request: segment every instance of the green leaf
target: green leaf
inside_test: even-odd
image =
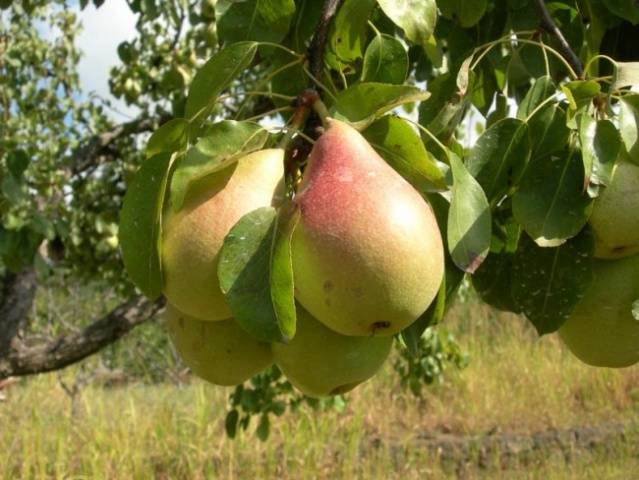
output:
[[[639,86],[639,62],[617,62],[615,65],[615,71],[611,89],[613,91],[626,87]]]
[[[392,84],[403,84],[406,78],[408,67],[408,55],[402,43],[396,38],[385,34],[378,35],[369,43],[364,56],[361,78],[361,82],[376,82]]]
[[[437,5],[441,11],[443,16],[457,21],[462,27],[467,28],[471,27],[478,23],[486,11],[487,5],[488,4],[487,0],[474,0],[470,1],[466,0],[437,0]]]
[[[268,413],[263,413],[260,418],[260,422],[256,430],[256,434],[261,441],[265,441],[268,439],[270,432],[270,423]]]
[[[222,14],[217,23],[219,36],[224,42],[236,42],[246,40],[280,43],[288,32],[291,21],[295,13],[295,0],[245,0],[232,3],[228,9]]]
[[[511,252],[504,251],[502,252],[491,252],[487,257],[480,267],[471,277],[473,286],[480,297],[484,302],[502,311],[506,311],[516,313],[521,313],[521,310],[512,297],[511,289],[513,280],[513,270],[514,254]]]
[[[368,27],[367,23],[371,13],[375,5],[375,0],[345,0],[339,9],[335,18],[330,27],[328,41],[328,47],[338,60],[345,63],[349,63],[362,57],[363,53],[363,46],[366,41]]]
[[[527,125],[520,120],[513,118],[507,118],[496,123],[486,130],[479,138],[466,159],[466,166],[468,170],[477,180],[490,200],[498,200],[509,190],[511,186],[517,183],[527,164],[531,153],[530,139]]]
[[[551,248],[540,248],[526,235],[522,236],[518,250],[515,254],[512,275],[512,295],[517,305],[533,324],[539,335],[550,333],[559,329],[571,313],[579,300],[585,293],[593,278],[591,255],[593,244],[592,236],[586,232],[559,247]]]
[[[567,121],[565,112],[558,104],[551,104],[538,110],[528,121],[532,150],[532,154],[531,158],[537,158],[551,154],[563,149],[567,143],[570,133],[570,129],[566,126]]]
[[[524,98],[519,105],[517,112],[517,118],[525,121],[541,103],[556,92],[556,87],[551,78],[546,75],[535,80]]]
[[[596,185],[608,185],[611,180],[613,167],[621,149],[621,138],[619,132],[611,121],[607,120],[596,120],[591,116],[586,114],[581,117],[579,134],[582,152],[586,182],[592,183]]]
[[[601,87],[597,81],[593,80],[576,80],[567,83],[561,86],[561,89],[566,96],[569,103],[570,109],[575,111],[588,104],[594,97],[600,93]]]
[[[619,103],[619,126],[622,140],[626,150],[635,163],[639,161],[639,94],[633,94],[622,97]]]
[[[378,0],[378,4],[386,15],[399,27],[404,31],[406,38],[415,44],[426,48],[435,29],[437,18],[437,6],[434,0]]]
[[[227,46],[218,52],[203,65],[194,77],[190,87],[185,109],[185,116],[193,122],[201,122],[208,114],[216,101],[219,94],[241,73],[251,64],[256,53],[258,44],[254,42],[239,42]]]
[[[435,160],[425,148],[420,136],[406,120],[391,115],[387,115],[377,120],[362,132],[363,135],[381,156],[397,171],[418,190],[422,192],[447,189],[444,177]]]
[[[147,159],[163,152],[172,153],[186,147],[188,140],[188,133],[189,125],[188,121],[182,118],[175,118],[165,123],[154,132],[148,140],[145,152]]]
[[[172,155],[168,153],[161,153],[144,161],[135,176],[124,197],[122,209],[120,213],[119,240],[124,265],[134,284],[147,296],[152,299],[158,298],[162,291],[163,283],[160,257],[161,245],[161,218]]]
[[[128,42],[124,41],[118,45],[117,50],[117,54],[120,59],[124,64],[128,64],[132,62],[137,59],[138,55],[134,47]]]
[[[300,210],[291,202],[287,202],[279,208],[275,224],[275,229],[271,254],[270,269],[270,280],[271,298],[276,318],[283,337],[288,341],[294,337],[296,329],[296,312],[294,292],[293,270],[291,248],[291,237],[300,217]]]
[[[14,178],[15,180],[20,181],[24,172],[29,165],[29,156],[25,151],[21,149],[17,149],[8,153],[6,160],[7,168]]]
[[[170,205],[176,211],[180,209],[189,186],[195,181],[229,166],[240,158],[263,147],[268,137],[268,132],[256,123],[225,120],[212,125],[199,140],[178,163],[172,176],[171,182]]]
[[[246,214],[234,225],[225,238],[218,262],[218,277],[222,291],[238,324],[256,339],[267,342],[282,341],[286,340],[280,329],[272,301],[270,278],[271,257],[277,213],[273,207],[263,207]]]
[[[402,104],[420,101],[428,98],[429,93],[411,85],[394,85],[379,83],[359,83],[340,92],[337,96],[332,112],[335,118],[349,121],[355,128],[362,130],[385,113]]]
[[[563,244],[567,239],[577,235],[586,223],[592,208],[592,201],[584,191],[584,177],[583,164],[580,153],[576,150],[565,149],[557,154],[541,157],[531,161],[518,190],[513,197],[513,213],[515,218],[537,244],[543,247],[553,247]]]
[[[448,248],[455,264],[462,270],[472,274],[481,264],[488,254],[491,236],[491,216],[488,202],[484,192],[479,184],[456,155],[449,154],[450,162],[453,178],[452,197],[448,217],[448,225],[447,232]]]
[[[37,251],[43,240],[43,236],[32,228],[6,229],[0,223],[0,267],[6,267],[12,272],[17,273],[34,264],[34,260],[37,259]]]
[[[420,104],[419,109],[419,123],[426,128],[439,139],[446,140],[451,136],[463,118],[467,104],[463,97],[457,93],[457,75],[447,74],[438,76],[428,83],[428,90],[431,92],[431,96]]]
[[[639,7],[634,0],[602,0],[606,7],[612,12],[616,15],[634,24],[639,24]]]
[[[227,413],[225,420],[225,430],[228,437],[232,439],[235,438],[237,432],[237,428],[239,420],[239,412],[234,409]]]

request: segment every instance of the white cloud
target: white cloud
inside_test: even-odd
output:
[[[78,38],[78,45],[84,53],[78,68],[82,90],[86,94],[93,92],[104,98],[108,98],[112,100],[117,111],[111,113],[114,118],[121,121],[136,115],[137,109],[129,107],[122,101],[118,101],[110,95],[108,81],[110,68],[119,63],[117,52],[117,47],[123,40],[132,40],[136,35],[135,26],[136,17],[130,10],[125,0],[108,0],[98,10],[91,3],[83,10],[79,12],[79,18],[83,27],[82,31]]]

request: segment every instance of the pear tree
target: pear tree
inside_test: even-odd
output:
[[[342,394],[370,378],[387,359],[392,343],[402,351],[395,369],[418,395],[416,360],[433,355],[432,339],[460,291],[472,288],[483,302],[526,319],[541,336],[557,334],[575,356],[593,367],[628,367],[639,362],[639,53],[639,6],[632,0],[475,0],[281,0],[207,1],[197,5],[152,1],[128,4],[138,18],[138,37],[117,47],[121,63],[111,71],[111,93],[140,109],[143,117],[110,135],[108,116],[85,105],[102,137],[92,137],[93,152],[82,146],[83,128],[65,138],[75,141],[56,150],[92,165],[99,154],[114,159],[103,168],[120,174],[110,185],[99,168],[78,177],[110,192],[98,215],[119,221],[108,233],[102,263],[135,305],[140,323],[168,303],[170,337],[194,373],[217,385],[236,384],[226,425],[230,435],[248,426],[252,414],[261,415],[258,436],[268,437],[269,416],[287,410],[277,396],[299,390],[307,399]],[[73,237],[63,227],[66,212],[49,212],[38,204],[36,155],[16,126],[0,148],[3,164],[0,251],[5,286],[0,312],[8,311],[22,278],[38,258],[37,249],[45,240],[73,252]],[[91,349],[79,350],[44,369],[11,342],[25,313],[0,327],[0,377],[54,369],[79,360],[119,337],[105,337]],[[0,68],[14,82],[6,109],[10,118],[30,111],[18,98],[20,62],[0,61]],[[3,18],[25,23],[26,2],[3,3]],[[69,272],[96,270],[98,257],[76,255]],[[35,211],[51,224],[51,233],[24,219]],[[70,203],[80,201],[83,191],[69,190],[63,177],[55,185],[59,192],[72,191]],[[43,0],[33,12],[53,7]]]

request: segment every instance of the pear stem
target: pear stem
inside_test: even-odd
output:
[[[312,107],[317,114],[320,118],[323,127],[327,128],[327,120],[330,116],[328,109],[319,97],[313,102]]]

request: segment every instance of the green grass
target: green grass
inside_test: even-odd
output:
[[[639,470],[639,403],[639,369],[610,370],[589,368],[576,361],[553,336],[538,339],[530,327],[518,317],[498,314],[473,302],[456,306],[445,322],[472,358],[468,367],[460,372],[448,371],[445,383],[428,388],[420,400],[400,388],[390,363],[372,380],[353,392],[344,411],[317,411],[304,407],[297,413],[272,420],[270,441],[262,443],[250,433],[243,433],[234,441],[225,438],[223,425],[229,389],[218,388],[199,381],[180,386],[169,384],[135,384],[113,388],[90,385],[78,395],[75,413],[55,374],[20,381],[8,391],[8,400],[0,405],[0,478],[168,478],[292,478],[402,478],[448,478],[457,475],[467,478],[581,479],[624,478]],[[417,436],[424,433],[482,434],[491,431],[529,433],[548,429],[600,424],[621,421],[631,429],[626,441],[574,455],[568,462],[560,452],[541,453],[504,469],[497,458],[480,468],[474,460],[466,465],[447,464],[418,446]],[[68,380],[73,380],[77,367],[62,374]]]

